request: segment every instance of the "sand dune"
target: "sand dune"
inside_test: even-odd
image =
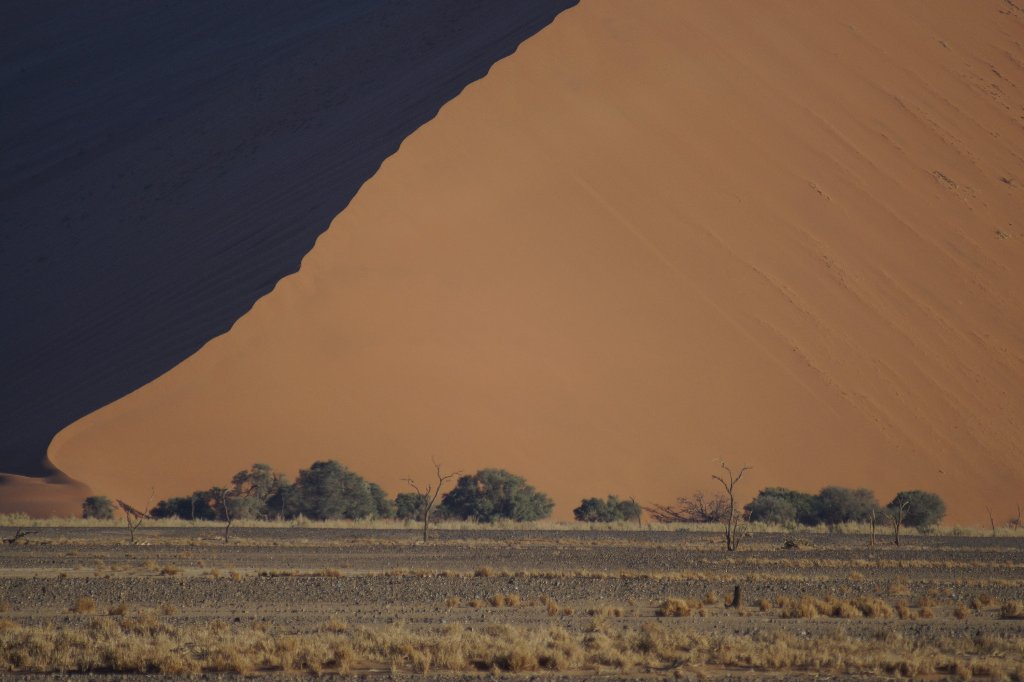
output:
[[[405,136],[434,116],[440,106],[576,0],[526,0],[503,4],[442,0],[425,3],[385,3],[374,0],[266,2],[84,4],[73,0],[5,4],[0,7],[0,86],[6,97],[0,112],[0,320],[0,471],[29,477],[55,474],[44,454],[54,434],[70,423],[158,377],[226,330],[283,276],[295,272],[316,238]],[[0,512],[19,508],[7,494],[0,499]]]
[[[58,473],[47,477],[26,477],[10,474],[0,474],[0,497],[5,509],[20,512],[33,517],[68,517],[81,515],[83,499],[90,493],[87,487]]]
[[[583,495],[617,493],[652,502],[708,486],[715,456],[753,465],[748,493],[762,486],[868,485],[885,498],[900,488],[921,487],[942,493],[956,522],[981,522],[986,505],[1007,516],[1024,486],[1024,15],[1002,0],[877,3],[707,2],[589,0],[563,14],[409,137],[319,239],[296,275],[285,278],[229,331],[162,377],[68,427],[55,438],[48,455],[62,469],[100,492],[142,501],[152,485],[160,497],[219,482],[255,460],[292,472],[315,459],[335,457],[395,493],[404,475],[425,476],[432,456],[451,468],[507,467],[554,495],[564,518]]]

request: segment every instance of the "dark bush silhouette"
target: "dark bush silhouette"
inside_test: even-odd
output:
[[[377,484],[372,482],[368,484],[370,495],[374,503],[374,509],[373,516],[382,519],[390,519],[395,517],[396,513],[395,503],[388,497],[386,492]]]
[[[152,511],[152,517],[159,518],[176,517],[189,520],[219,520],[229,522],[240,519],[294,518],[301,515],[318,520],[334,519],[389,518],[394,517],[394,505],[380,485],[368,482],[336,461],[317,461],[307,470],[302,470],[294,484],[288,482],[284,475],[273,471],[268,465],[255,464],[248,470],[239,472],[232,478],[230,487],[216,487],[160,501]]]
[[[945,515],[946,509],[943,500],[936,494],[919,490],[899,492],[886,507],[891,514],[904,507],[902,523],[907,527],[926,528],[937,525]]]
[[[88,519],[103,519],[108,520],[113,518],[114,507],[112,501],[108,498],[104,496],[90,496],[85,499],[82,506],[82,517]]]
[[[749,520],[782,525],[789,525],[795,523],[807,525],[814,525],[818,523],[815,506],[815,496],[807,493],[780,487],[770,487],[762,490],[754,500],[745,505],[744,509],[749,515]]]
[[[189,496],[169,498],[158,502],[151,512],[152,518],[171,518],[175,517],[186,520],[216,520],[217,516],[214,509],[209,505],[210,496],[209,491],[197,491]]]
[[[870,521],[873,512],[877,513],[880,507],[872,491],[864,488],[854,489],[835,486],[828,486],[820,491],[815,500],[815,515],[819,523],[823,523],[832,526],[842,523]]]
[[[640,517],[642,510],[639,504],[632,500],[620,500],[615,496],[609,495],[606,500],[594,497],[582,500],[580,506],[573,510],[575,520],[589,522],[608,522],[636,520]]]
[[[528,521],[547,518],[555,505],[547,495],[537,491],[522,478],[502,469],[484,469],[475,474],[460,477],[455,487],[444,496],[441,505],[445,513],[455,518],[488,522],[504,519],[519,521]]]
[[[421,520],[423,515],[424,500],[422,495],[415,493],[407,492],[397,493],[394,503],[395,505],[395,517],[401,520]]]
[[[316,461],[308,470],[301,470],[295,484],[299,512],[308,518],[317,520],[338,519],[358,519],[373,515],[377,507],[367,482],[361,477],[334,460]]]

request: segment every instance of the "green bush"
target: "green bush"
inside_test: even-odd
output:
[[[815,496],[799,491],[778,487],[770,487],[762,490],[755,499],[744,507],[751,521],[757,521],[782,525],[788,525],[796,523],[807,525],[814,525],[819,522],[815,506]]]
[[[454,518],[490,522],[500,519],[508,519],[518,521],[529,521],[547,518],[555,505],[546,494],[537,491],[522,478],[502,469],[484,469],[475,474],[460,477],[455,487],[444,496],[440,506],[445,514]]]
[[[372,482],[368,484],[369,491],[374,503],[374,514],[375,518],[388,519],[394,518],[396,514],[396,508],[394,502],[388,497],[386,492],[377,484]]]
[[[88,519],[113,519],[114,508],[110,499],[104,496],[90,496],[85,499],[82,506],[82,517]]]
[[[814,500],[815,515],[818,522],[833,526],[841,523],[858,522],[866,522],[870,520],[873,512],[878,512],[880,508],[873,492],[864,488],[854,489],[835,486],[829,486],[821,490]]]
[[[366,481],[361,477],[334,460],[316,461],[308,470],[301,470],[295,484],[296,494],[300,513],[308,518],[316,520],[339,519],[358,519],[371,516],[377,511],[377,505]]]
[[[575,520],[589,522],[613,522],[639,519],[642,512],[640,505],[631,500],[620,500],[615,496],[609,495],[606,501],[595,497],[582,500],[580,506],[573,510]]]
[[[925,529],[937,525],[945,515],[946,509],[944,502],[938,495],[930,492],[917,490],[899,492],[887,506],[890,513],[898,513],[899,508],[905,503],[909,503],[905,507],[903,523],[907,526]]]
[[[395,499],[395,516],[401,520],[422,520],[425,503],[424,497],[420,494],[409,492],[398,493]]]

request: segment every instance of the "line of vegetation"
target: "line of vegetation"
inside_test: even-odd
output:
[[[215,621],[178,626],[151,615],[129,616],[92,617],[86,625],[61,627],[21,625],[0,619],[0,671],[19,673],[155,673],[170,675],[291,671],[311,674],[377,668],[423,674],[432,671],[502,671],[516,673],[548,670],[561,671],[679,672],[713,666],[756,671],[793,671],[851,675],[880,675],[919,678],[937,675],[984,676],[1024,682],[1022,639],[1013,635],[967,633],[933,638],[921,633],[859,634],[841,631],[757,634],[707,633],[695,628],[657,623],[613,628],[599,618],[583,633],[557,626],[539,627],[492,623],[476,629],[451,624],[438,631],[416,631],[405,627],[348,627],[342,621],[327,623],[321,632],[294,634]]]
[[[439,484],[419,489],[409,480],[416,492],[401,492],[392,500],[379,484],[368,481],[335,460],[316,461],[307,469],[301,470],[294,482],[265,464],[254,464],[250,469],[238,472],[227,486],[217,486],[182,496],[161,500],[144,514],[152,519],[174,518],[195,521],[265,520],[302,518],[316,521],[378,519],[422,520],[426,513],[431,520],[461,520],[487,523],[504,520],[529,522],[549,518],[554,505],[550,497],[529,485],[524,478],[501,469],[483,469],[471,475],[461,475],[452,489],[434,506],[441,487],[452,475],[442,476],[438,468]],[[83,504],[83,518],[112,519],[116,507],[107,497],[91,496]]]

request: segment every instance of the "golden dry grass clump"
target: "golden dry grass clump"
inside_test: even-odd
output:
[[[86,596],[80,596],[71,607],[71,611],[78,614],[88,614],[93,612],[96,608],[96,603],[93,598]]]
[[[1004,618],[1019,619],[1024,619],[1024,601],[1018,600],[1004,603],[1000,610],[1000,617]]]
[[[356,665],[390,666],[394,670],[424,673],[430,670],[531,672],[536,671],[583,671],[603,667],[626,671],[669,666],[722,666],[769,671],[793,670],[916,677],[940,674],[983,675],[1024,681],[1024,641],[1009,635],[959,636],[928,641],[903,632],[858,637],[842,631],[800,636],[782,631],[745,636],[715,633],[651,623],[639,628],[609,627],[598,618],[582,633],[554,626],[536,628],[493,623],[475,631],[454,624],[437,631],[415,631],[402,626],[371,627],[327,627],[327,632],[284,634],[261,628],[229,625],[220,621],[176,627],[148,612],[116,619],[96,618],[76,627],[24,626],[0,620],[0,671],[24,673],[99,672],[182,674],[269,671],[316,673],[323,671],[346,672]]]
[[[820,616],[838,618],[892,618],[897,612],[884,600],[873,597],[861,597],[851,600],[845,600],[834,597],[824,599],[813,597],[803,597],[798,600],[788,597],[781,597],[776,601],[783,618],[815,618]],[[898,611],[902,619],[908,617],[909,608],[905,605]]]
[[[655,610],[655,614],[660,617],[685,617],[690,615],[693,610],[699,608],[700,604],[695,603],[685,599],[677,598],[668,598],[661,603]]]

